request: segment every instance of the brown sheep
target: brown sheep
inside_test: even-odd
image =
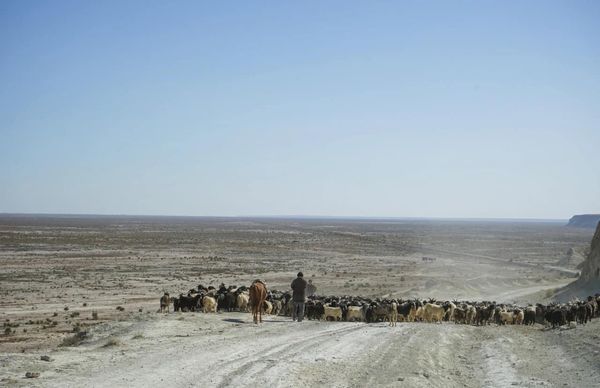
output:
[[[165,292],[165,293],[160,299],[160,311],[161,313],[164,312],[168,313],[169,311],[169,306],[171,302],[171,300],[169,295],[170,294]]]

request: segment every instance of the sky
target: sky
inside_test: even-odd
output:
[[[301,215],[385,217],[542,218],[564,219],[579,213],[600,213],[600,1],[230,1],[0,1],[0,212],[15,213],[191,215],[200,216]]]

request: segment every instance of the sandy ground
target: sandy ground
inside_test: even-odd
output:
[[[174,295],[201,284],[248,284],[257,277],[266,281],[270,288],[286,290],[298,269],[314,280],[321,294],[485,300],[526,303],[544,300],[574,278],[577,262],[564,255],[571,251],[583,256],[594,231],[566,228],[556,223],[310,220],[92,217],[4,217],[0,218],[0,295],[0,320],[11,333],[0,336],[0,385],[79,386],[201,386],[247,386],[262,383],[277,386],[433,386],[446,387],[558,386],[589,387],[600,385],[599,322],[570,330],[545,330],[541,327],[477,327],[449,324],[400,323],[395,329],[381,324],[306,322],[297,325],[282,317],[269,317],[259,328],[249,323],[249,313],[206,314],[196,313],[157,314],[158,299],[165,290]],[[90,334],[77,346],[59,346],[79,331]],[[24,379],[25,372],[40,372],[38,379]],[[49,355],[54,361],[40,361],[40,355]]]

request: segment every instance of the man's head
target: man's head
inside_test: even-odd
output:
[[[303,273],[302,272],[298,272],[297,277],[303,278],[301,277],[303,277]]]

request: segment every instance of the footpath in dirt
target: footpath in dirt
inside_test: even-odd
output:
[[[339,387],[388,386],[409,387],[521,387],[547,386],[594,387],[600,382],[598,344],[599,321],[571,330],[542,330],[541,326],[495,326],[480,327],[453,324],[399,323],[397,327],[388,327],[386,323],[371,324],[342,322],[304,321],[300,323],[291,322],[289,318],[269,316],[261,326],[250,323],[250,314],[238,313],[212,314],[189,313],[161,315],[99,325],[93,329],[91,336],[78,346],[60,348],[48,353],[52,361],[40,361],[40,354],[2,354],[0,361],[4,382],[14,386],[109,387],[123,386],[132,387],[165,386],[186,387],[205,385],[218,387],[267,385],[273,387],[305,387],[316,386]],[[26,371],[40,372],[40,378],[24,379]]]

